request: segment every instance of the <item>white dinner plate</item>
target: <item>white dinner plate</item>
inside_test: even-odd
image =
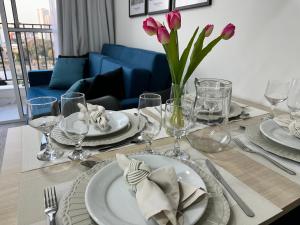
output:
[[[283,127],[281,127],[275,122],[271,119],[270,120],[266,120],[261,123],[260,126],[260,130],[263,135],[269,139],[279,144],[298,150],[300,150],[300,139],[296,138],[295,136],[290,134],[288,129]]]
[[[106,135],[114,133],[119,131],[126,127],[129,123],[129,119],[127,115],[121,112],[117,111],[108,111],[107,109],[106,113],[109,120],[108,125],[109,125],[109,129],[104,131],[100,130],[97,126],[96,124],[90,124],[89,131],[87,135],[87,137],[94,137]]]
[[[135,197],[129,191],[123,179],[123,172],[118,165],[116,161],[114,161],[100,170],[92,177],[87,186],[85,194],[85,201],[86,207],[90,215],[95,222],[100,225],[156,225],[155,221],[148,221],[146,222],[138,207]],[[186,183],[188,183],[200,188],[200,187],[206,190],[206,186],[201,178],[193,169],[181,162],[164,156],[156,155],[139,155],[131,157],[143,161],[153,169],[165,166],[173,166],[179,179]],[[207,198],[204,198],[203,200],[187,209],[184,213],[184,225],[192,225],[196,223],[204,213],[207,206]]]
[[[129,123],[129,119],[127,115],[121,112],[117,111],[106,111],[107,116],[109,120],[108,124],[109,128],[106,130],[100,130],[100,128],[95,124],[90,124],[88,134],[85,136],[88,137],[94,137],[103,136],[115,133],[121,130],[126,127]],[[66,118],[70,121],[78,120],[78,113],[75,113],[70,115]],[[81,124],[79,123],[76,125],[78,126]]]

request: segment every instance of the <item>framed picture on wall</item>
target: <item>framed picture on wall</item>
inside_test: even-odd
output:
[[[129,17],[133,17],[137,16],[146,15],[146,0],[129,0]]]
[[[213,0],[188,0],[190,1],[184,0],[173,0],[173,9],[177,9],[178,10],[192,8],[207,6],[211,5],[211,1]]]
[[[172,0],[148,0],[148,14],[156,14],[160,13],[169,12],[171,8],[171,4]]]

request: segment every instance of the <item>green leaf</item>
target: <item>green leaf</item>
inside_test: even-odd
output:
[[[193,61],[191,61],[187,71],[184,78],[183,83],[184,85],[190,77],[194,71],[202,61],[207,55],[216,45],[222,38],[223,37],[219,36],[208,44],[201,52],[195,54],[194,57]]]
[[[174,81],[175,77],[174,71],[171,60],[170,60],[168,48],[167,44],[163,45],[166,55],[170,71],[172,80]]]
[[[180,75],[180,82],[182,78],[182,77],[186,64],[188,57],[190,53],[191,48],[197,33],[199,29],[199,27],[197,27],[194,33],[187,46],[183,52],[180,58],[179,62],[178,71],[179,69],[178,74],[179,77]]]
[[[173,70],[174,79],[173,82],[178,84],[178,82],[180,82],[178,74],[179,58],[179,53],[177,39],[177,31],[171,30],[170,35],[170,42],[166,46],[168,53],[169,63],[171,66]]]
[[[203,43],[205,38],[205,30],[203,29],[200,34],[196,42],[195,42],[193,50],[191,56],[190,61],[193,61],[197,53],[201,52],[203,47]]]

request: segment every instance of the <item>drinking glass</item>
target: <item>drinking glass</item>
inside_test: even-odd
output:
[[[51,161],[61,157],[64,152],[53,149],[50,136],[53,129],[59,122],[61,118],[60,113],[59,105],[55,97],[37,97],[39,98],[34,98],[27,101],[28,111],[28,122],[30,126],[38,130],[44,134],[46,138],[46,145],[44,149],[37,154],[37,159],[44,161]]]
[[[300,119],[300,79],[293,79],[291,85],[288,96],[287,104],[290,112],[290,116],[292,120]]]
[[[280,103],[286,100],[288,97],[289,82],[286,82],[278,80],[269,80],[267,84],[264,96],[266,96],[265,97],[271,105],[271,118],[274,118],[275,116],[275,107]]]
[[[83,141],[87,134],[89,130],[89,115],[87,110],[85,96],[83,93],[75,92],[70,92],[61,96],[61,104],[62,114],[63,118],[60,124],[60,127],[63,131],[67,137],[73,141],[75,146],[75,150],[67,156],[72,160],[81,160],[86,159],[89,155],[88,151],[83,150],[82,145]]]
[[[151,93],[145,93],[140,95],[139,99],[139,103],[138,108],[140,121],[142,117],[143,118],[146,119],[146,124],[143,129],[141,133],[142,138],[146,141],[146,146],[145,151],[147,151],[151,153],[153,153],[152,147],[151,147],[153,139],[158,135],[161,130],[162,122],[162,113],[161,96],[157,94]],[[150,107],[154,108],[156,109],[154,110],[158,112],[158,115],[153,113],[149,111]]]
[[[178,158],[184,160],[190,159],[190,155],[181,149],[180,144],[181,138],[185,135],[187,131],[190,127],[192,123],[193,109],[193,101],[189,99],[185,98],[181,98],[181,101],[177,101],[174,99],[170,99],[166,101],[164,123],[166,130],[170,135],[175,137],[174,148],[170,150],[165,153],[166,155]]]

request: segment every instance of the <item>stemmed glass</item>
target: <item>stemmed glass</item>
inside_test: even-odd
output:
[[[267,85],[264,96],[268,100],[271,105],[271,118],[274,118],[275,116],[275,107],[280,103],[286,100],[288,97],[289,82],[285,82],[278,80],[269,80],[267,84]]]
[[[44,134],[46,138],[46,145],[44,149],[37,154],[37,159],[44,161],[51,161],[61,157],[64,152],[53,149],[51,142],[50,134],[53,129],[59,122],[61,118],[60,113],[59,105],[55,97],[37,97],[39,98],[34,98],[27,101],[28,111],[28,122],[30,126],[38,130]]]
[[[147,151],[151,153],[153,153],[152,147],[151,147],[153,139],[158,135],[161,130],[162,122],[162,109],[161,96],[157,94],[151,93],[145,93],[140,95],[138,108],[140,121],[141,121],[141,117],[142,118],[146,119],[146,124],[143,129],[141,133],[142,138],[146,141],[146,146],[145,151]],[[158,110],[158,115],[155,114],[148,110],[154,107],[157,112]]]
[[[300,117],[300,79],[293,79],[291,85],[288,96],[288,99],[287,104],[290,111],[290,116],[292,120],[299,119]]]
[[[72,160],[81,160],[85,159],[90,155],[87,151],[83,150],[82,145],[83,141],[87,134],[89,130],[89,115],[87,110],[85,96],[83,93],[75,92],[70,92],[61,96],[61,104],[62,114],[63,118],[60,124],[60,127],[63,131],[67,137],[73,141],[75,146],[75,150],[67,156]]]
[[[179,101],[174,99],[170,99],[166,101],[164,123],[166,130],[170,135],[175,137],[174,148],[164,153],[169,156],[176,157],[183,160],[186,160],[190,158],[189,154],[181,149],[180,144],[181,139],[186,133],[192,124],[193,120],[193,101],[187,98],[183,98]]]

